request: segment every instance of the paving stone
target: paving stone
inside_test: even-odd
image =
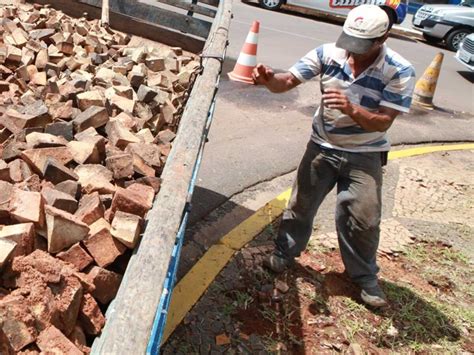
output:
[[[79,179],[78,180],[81,185],[84,192],[89,193],[96,191],[102,194],[114,193],[116,189],[114,185],[110,182],[113,178],[113,173],[103,166],[94,164],[85,164],[79,166],[75,168],[74,172],[78,175]]]
[[[63,210],[72,214],[74,214],[78,207],[78,201],[70,195],[50,187],[44,187],[41,192],[42,196],[47,204],[56,208]]]
[[[83,294],[83,288],[81,282],[75,277],[66,277],[61,279],[60,283],[56,285],[52,285],[51,288],[55,297],[56,302],[56,307],[59,313],[58,320],[56,323],[57,327],[65,334],[70,334],[74,328],[77,320]]]
[[[147,201],[146,197],[135,191],[131,190],[125,189],[118,187],[113,198],[111,210],[112,210],[112,219],[113,215],[116,211],[121,211],[137,215],[137,216],[144,217],[152,205]]]
[[[137,137],[132,133],[119,121],[115,120],[115,121],[111,120],[106,126],[107,135],[111,144],[123,150],[127,147],[128,144],[133,143],[140,143],[140,138]]]
[[[145,184],[134,183],[126,187],[126,190],[132,192],[137,195],[140,195],[143,199],[145,203],[144,206],[149,209],[152,207],[155,196],[155,189],[151,186],[149,186]]]
[[[54,354],[65,353],[69,355],[82,355],[83,353],[68,339],[64,336],[62,332],[53,326],[51,326],[46,329],[38,336],[37,343],[42,352]]]
[[[100,92],[97,90],[93,90],[95,91],[89,91],[81,93],[77,95],[77,106],[83,111],[84,111],[93,106],[98,106],[103,107],[104,105],[104,99]]]
[[[11,348],[16,352],[18,352],[29,344],[33,343],[36,339],[36,332],[32,324],[33,318],[27,319],[22,319],[16,316],[16,315],[21,313],[25,306],[23,302],[23,297],[11,297],[8,296],[0,300],[0,312],[2,315],[2,324],[1,329],[8,341]]]
[[[3,181],[12,182],[10,175],[10,168],[7,163],[3,160],[0,160],[0,180]],[[132,168],[133,170],[133,165]]]
[[[73,126],[72,122],[58,121],[56,121],[45,126],[45,133],[51,134],[52,135],[59,136],[63,137],[66,141],[72,141],[74,137],[73,136]]]
[[[93,282],[95,289],[92,294],[93,297],[103,304],[108,304],[116,295],[120,285],[122,278],[123,277],[119,274],[97,266],[93,266],[88,272],[87,274]]]
[[[14,189],[11,198],[9,207],[10,213],[13,218],[19,222],[32,222],[41,226],[44,222],[44,203],[40,193],[36,192],[22,191],[24,190]]]
[[[8,163],[9,181],[13,182],[14,183],[18,183],[22,182],[26,180],[32,176],[32,172],[27,163],[20,159],[16,159]]]
[[[68,147],[73,155],[74,161],[79,164],[101,164],[102,158],[96,142],[86,141],[72,141],[68,143]]]
[[[102,313],[97,303],[91,295],[86,293],[83,297],[79,314],[80,319],[80,323],[85,333],[91,335],[99,335],[102,329],[105,324],[105,318]]]
[[[28,149],[41,148],[47,148],[65,146],[67,145],[67,141],[65,138],[46,133],[33,132],[25,136],[27,141]]]
[[[71,196],[75,199],[77,200],[80,198],[81,194],[81,186],[79,182],[72,180],[67,180],[55,185],[55,189],[59,191],[63,192]]]
[[[40,174],[41,178],[44,172],[45,166],[48,159],[53,159],[63,165],[70,163],[74,159],[70,151],[67,147],[57,147],[55,148],[49,148],[33,149],[25,150],[21,152],[21,158],[28,163],[35,173]]]
[[[64,261],[72,264],[80,271],[84,269],[92,263],[93,259],[85,250],[80,244],[81,243],[76,243],[66,250],[57,254],[56,257]]]
[[[114,179],[120,179],[130,177],[132,176],[134,172],[133,163],[133,159],[132,155],[127,153],[121,154],[116,154],[106,158],[105,162],[107,167],[113,174]]]
[[[90,127],[97,128],[101,127],[107,124],[108,120],[109,120],[109,116],[105,107],[97,106],[90,106],[84,111],[79,114],[73,121],[74,128],[76,132],[81,132]]]
[[[111,232],[112,236],[116,238],[126,246],[131,249],[135,248],[139,238],[141,230],[142,220],[139,216],[132,214],[120,211],[116,211],[113,219],[111,225]]]
[[[103,205],[100,199],[98,192],[92,192],[94,193],[84,195],[81,199],[79,203],[79,207],[75,214],[77,218],[86,224],[89,225],[93,223],[99,219],[104,217],[105,210]]]
[[[27,255],[34,251],[35,235],[35,229],[33,223],[21,223],[19,224],[9,225],[3,226],[0,230],[0,240],[9,240],[15,242],[16,246],[13,256],[23,255]]]
[[[42,173],[44,178],[54,184],[58,184],[64,181],[69,180],[78,180],[79,176],[73,171],[62,164],[56,160],[47,158],[44,164],[44,168]]]
[[[66,212],[50,206],[45,206],[48,246],[48,252],[52,253],[56,253],[61,251],[84,239],[87,235],[89,231],[89,227],[75,216]]]
[[[0,269],[2,269],[5,264],[12,258],[16,247],[17,247],[17,243],[11,240],[4,238],[0,238]]]
[[[91,235],[83,242],[88,251],[92,256],[97,264],[102,267],[106,267],[113,263],[117,258],[125,252],[126,246],[119,242],[119,241],[112,237],[110,231],[105,228],[103,228],[96,233]]]

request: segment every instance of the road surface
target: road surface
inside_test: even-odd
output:
[[[263,88],[228,81],[226,73],[232,70],[253,19],[261,22],[258,49],[258,60],[278,70],[285,70],[308,51],[322,44],[335,41],[342,29],[341,25],[298,14],[266,11],[254,5],[235,1],[233,10],[234,14],[230,31],[230,41],[219,91],[215,115],[199,176],[193,203],[192,221],[196,221],[224,202],[231,196],[259,182],[268,180],[295,169],[303,152],[311,130],[311,117],[319,102],[318,83],[314,81],[306,83],[287,93],[278,95],[269,93]],[[438,52],[442,51],[445,55],[434,103],[446,111],[464,111],[470,114],[453,114],[436,111],[428,114],[415,111],[410,115],[398,118],[389,132],[394,144],[439,141],[474,140],[471,123],[474,110],[474,74],[465,72],[462,65],[453,58],[454,53],[422,42],[406,39],[388,38],[388,45],[409,60],[415,67],[419,77]]]

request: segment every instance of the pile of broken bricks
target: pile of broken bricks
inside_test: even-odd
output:
[[[160,187],[160,175],[169,153],[188,93],[199,63],[194,56],[183,53],[182,49],[163,46],[129,47],[130,36],[101,27],[98,21],[72,18],[49,7],[24,4],[0,7],[0,311],[0,353],[60,353],[75,354],[88,353],[91,340],[100,333],[105,323],[104,312],[117,291],[128,260],[142,233],[146,216]]]

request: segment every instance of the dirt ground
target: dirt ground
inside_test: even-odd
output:
[[[162,348],[164,354],[272,353],[291,354],[331,354],[336,353],[359,354],[474,354],[474,290],[473,225],[472,218],[474,195],[473,179],[474,169],[472,151],[441,153],[391,162],[387,168],[384,192],[384,217],[382,223],[382,241],[378,261],[381,271],[381,284],[389,300],[389,306],[382,309],[372,309],[362,304],[358,290],[345,275],[336,242],[331,213],[321,212],[314,227],[314,234],[306,251],[299,259],[295,267],[281,275],[274,275],[262,268],[262,259],[272,250],[272,240],[278,227],[278,221],[269,226],[246,247],[237,253]]]

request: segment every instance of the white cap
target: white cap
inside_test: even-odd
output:
[[[389,19],[387,14],[383,9],[376,5],[360,5],[360,6],[353,8],[348,14],[343,27],[343,32],[337,41],[336,45],[349,51],[356,53],[364,53],[369,49],[372,44],[374,39],[381,37],[387,32],[389,25]]]

